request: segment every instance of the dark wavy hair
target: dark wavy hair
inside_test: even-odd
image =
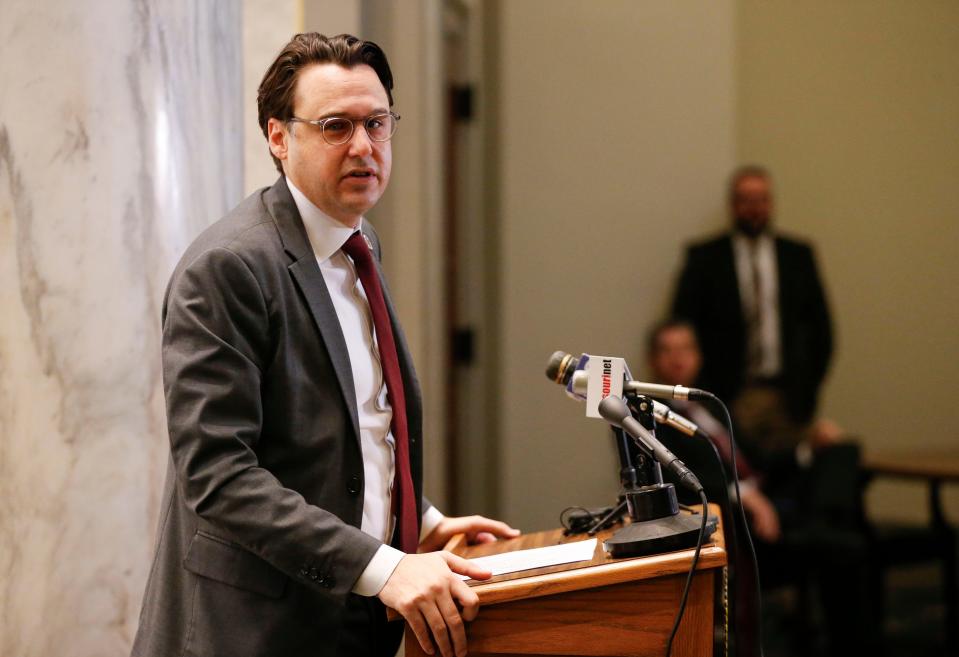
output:
[[[299,73],[304,68],[313,64],[334,63],[346,68],[352,68],[359,65],[368,65],[375,71],[387,94],[390,106],[393,106],[393,77],[386,55],[377,44],[346,34],[330,37],[314,32],[297,34],[284,46],[265,74],[259,86],[257,95],[258,121],[264,136],[268,138],[268,123],[271,117],[285,122],[293,117],[293,104],[295,88]],[[281,162],[271,154],[278,171],[283,174]]]

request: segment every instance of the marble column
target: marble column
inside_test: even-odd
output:
[[[240,8],[238,0],[100,0],[96,2],[3,0],[0,24],[0,656],[19,657],[107,657],[128,655],[152,553],[167,447],[159,369],[159,325],[163,288],[179,255],[196,234],[239,200],[242,188]]]

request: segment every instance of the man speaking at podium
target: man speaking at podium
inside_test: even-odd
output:
[[[318,657],[328,655],[393,655],[398,647],[401,627],[386,624],[384,603],[401,612],[428,653],[434,640],[444,657],[467,652],[463,622],[476,616],[477,597],[455,573],[484,579],[489,573],[453,555],[435,552],[456,532],[481,541],[518,534],[503,523],[480,517],[446,518],[422,497],[422,409],[416,375],[379,266],[380,246],[373,228],[362,218],[386,190],[391,170],[391,140],[399,118],[392,110],[392,75],[385,55],[377,45],[346,35],[330,38],[314,33],[296,35],[283,49],[265,75],[258,91],[259,122],[281,176],[273,186],[256,192],[199,237],[188,249],[171,278],[164,303],[162,355],[171,455],[155,553],[132,654],[139,657]]]

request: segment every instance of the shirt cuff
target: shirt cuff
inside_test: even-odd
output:
[[[384,543],[379,548],[352,588],[352,592],[358,595],[369,597],[378,595],[399,563],[406,554]],[[445,517],[439,510],[432,506],[423,513],[421,521],[421,529],[420,540],[428,536]]]
[[[446,516],[434,506],[430,506],[422,515],[421,523],[420,542],[431,533]]]
[[[359,595],[369,597],[376,596],[381,591],[401,560],[406,554],[384,543],[379,548],[352,588],[352,592]]]

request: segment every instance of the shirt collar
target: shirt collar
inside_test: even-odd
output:
[[[303,222],[312,249],[319,263],[326,261],[341,248],[353,233],[362,228],[363,218],[356,228],[348,227],[337,221],[322,211],[313,203],[287,178],[286,181]]]
[[[737,250],[747,252],[753,247],[758,252],[769,249],[773,243],[773,237],[768,230],[764,231],[755,238],[751,238],[745,235],[738,230],[734,230],[733,235],[733,241]]]

